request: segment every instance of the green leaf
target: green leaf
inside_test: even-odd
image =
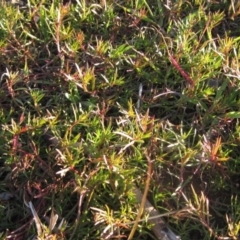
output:
[[[239,118],[240,118],[240,112],[230,112],[226,114],[225,117],[228,118],[234,119]]]

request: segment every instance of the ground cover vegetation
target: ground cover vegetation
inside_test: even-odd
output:
[[[1,1],[0,6],[0,163],[0,239],[156,239],[146,213],[142,212],[144,201],[148,200],[161,215],[169,228],[181,239],[239,239],[240,213],[240,128],[239,123],[240,87],[239,54],[240,30],[240,4],[236,1],[215,1],[193,0],[186,1],[134,0],[103,0],[99,1],[87,0],[66,1],[55,0]],[[136,188],[144,193],[140,202],[135,193]]]

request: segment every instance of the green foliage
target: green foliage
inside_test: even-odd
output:
[[[239,116],[239,58],[239,14],[240,5],[230,1],[160,1],[144,0],[118,1],[88,1],[84,0],[68,1],[38,1],[30,0],[25,3],[0,2],[0,188],[0,238],[37,239],[130,239],[133,232],[133,239],[154,239],[152,228],[146,213],[137,223],[139,203],[134,190],[136,186],[143,191],[147,189],[147,197],[157,210],[164,215],[164,219],[172,230],[183,239],[239,239],[239,141],[240,137]]]

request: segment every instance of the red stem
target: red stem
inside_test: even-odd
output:
[[[182,68],[179,64],[173,57],[173,56],[169,54],[169,57],[171,61],[174,66],[178,71],[185,79],[185,80],[193,86],[194,84],[194,82],[191,78]]]

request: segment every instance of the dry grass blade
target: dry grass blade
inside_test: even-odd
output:
[[[34,207],[33,206],[32,202],[30,200],[29,205],[29,207],[32,213],[36,226],[37,230],[37,234],[39,237],[42,236],[43,232],[43,226],[38,216],[37,212],[36,212]]]

